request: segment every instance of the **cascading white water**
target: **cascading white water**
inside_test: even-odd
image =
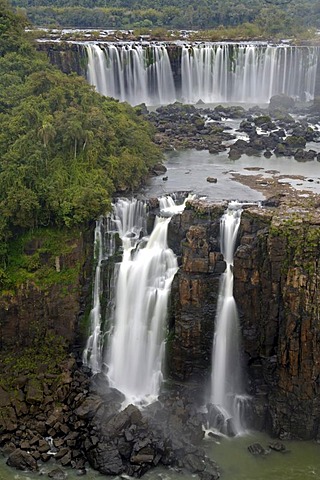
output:
[[[183,210],[184,206],[177,207],[170,197],[165,197],[160,200],[160,211],[164,213],[167,218],[157,217],[150,237],[141,237],[141,229],[145,220],[138,219],[138,227],[132,227],[137,221],[138,217],[127,212],[141,210],[143,204],[135,200],[131,201],[125,200],[119,201],[115,206],[115,215],[114,222],[119,232],[123,246],[123,256],[116,275],[116,291],[115,312],[111,334],[105,360],[107,367],[107,375],[111,385],[124,393],[128,402],[139,403],[151,402],[158,395],[163,376],[162,372],[165,344],[167,305],[172,281],[178,267],[175,255],[167,245],[167,230],[170,219],[173,214]],[[127,222],[129,218],[133,219],[135,216],[136,220]]]
[[[96,86],[97,91],[104,95],[113,97],[123,101],[127,101],[133,105],[144,103],[151,105],[171,103],[175,101],[175,90],[172,71],[168,54],[166,47],[162,45],[151,45],[147,48],[138,44],[130,43],[122,45],[88,43],[86,47],[88,58],[88,69],[87,74],[89,83]]]
[[[102,261],[106,258],[106,250],[104,246],[102,228],[103,230],[103,221],[101,217],[96,223],[94,235],[94,257],[96,264],[94,281],[93,286],[93,306],[91,310],[89,318],[90,320],[90,333],[83,354],[83,361],[84,365],[89,366],[94,374],[101,370],[102,360],[102,349],[103,347],[101,325],[101,302],[100,298],[102,293],[101,270]]]
[[[207,103],[216,102],[234,102],[267,103],[272,95],[283,93],[292,96],[310,100],[314,95],[317,61],[317,47],[310,47],[243,45],[239,44],[205,45],[186,46],[182,47],[182,78],[181,97],[188,103],[194,103],[200,99]]]
[[[300,47],[285,45],[278,46],[253,44],[212,44],[176,45],[177,52],[181,50],[181,57],[176,53],[175,67],[170,66],[169,47],[163,44],[152,44],[144,45],[132,43],[120,44],[86,43],[85,47],[88,55],[88,80],[101,93],[135,105],[141,103],[149,105],[166,104],[179,100],[188,103],[195,103],[201,99],[206,103],[225,102],[268,103],[272,95],[283,93],[293,97],[310,100],[314,97],[316,73],[319,47],[306,46]],[[173,70],[175,71],[176,86],[174,81]]]
[[[240,341],[239,322],[236,304],[233,295],[233,259],[240,221],[241,211],[240,205],[233,201],[229,206],[227,211],[222,217],[220,226],[221,244],[221,248],[226,264],[226,269],[221,279],[215,326],[215,330],[212,357],[212,367],[210,403],[217,407],[225,420],[232,418],[234,432],[239,433],[243,429],[241,422],[241,405],[246,397],[243,394],[242,376],[240,354]]]

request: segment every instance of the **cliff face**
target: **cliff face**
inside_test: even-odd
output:
[[[67,235],[55,238],[56,246],[50,251],[46,234],[28,240],[22,248],[19,259],[22,266],[15,269],[25,276],[25,280],[11,290],[3,291],[0,296],[0,345],[2,349],[11,348],[30,345],[36,335],[56,334],[63,337],[70,346],[75,343],[78,320],[84,313],[85,305],[90,303],[90,280],[92,271],[93,243],[91,232],[83,233],[77,231]]]
[[[314,200],[300,202],[296,199],[293,205],[284,199],[278,207],[253,207],[245,210],[242,215],[239,236],[239,245],[236,251],[234,263],[234,293],[239,311],[243,341],[243,355],[248,377],[248,390],[252,397],[252,406],[249,420],[253,427],[264,429],[283,438],[313,438],[317,436],[320,411],[319,379],[320,375],[320,347],[319,338],[320,324],[319,267],[320,245],[320,217]],[[172,297],[171,331],[173,335],[171,342],[170,359],[171,375],[177,379],[202,381],[210,371],[212,341],[220,274],[224,269],[224,263],[219,251],[219,221],[224,208],[220,206],[211,206],[210,213],[206,214],[194,205],[180,216],[173,219],[170,229],[177,242],[170,244],[181,257],[181,267],[176,277]]]
[[[219,249],[219,228],[220,218],[225,208],[223,205],[215,205],[198,207],[196,202],[192,202],[194,208],[185,210],[181,216],[175,216],[169,226],[169,245],[179,255],[181,266],[175,278],[172,289],[172,302],[170,319],[171,331],[171,338],[169,344],[169,368],[171,376],[177,379],[187,381],[195,380],[201,384],[208,373],[208,366],[211,362],[211,356],[214,318],[215,318],[220,276],[225,268],[225,263]]]
[[[74,73],[84,76],[86,75],[87,65],[88,60],[86,54],[85,48],[82,47],[81,44],[75,44],[59,42],[49,42],[42,42],[38,43],[37,50],[41,51],[47,54],[49,60],[52,64],[57,66],[61,71],[67,74]]]
[[[320,244],[320,217],[317,213],[317,206],[314,202],[291,205],[284,200],[277,209],[266,214],[263,210],[251,209],[243,214],[241,226],[241,243],[235,255],[234,284],[235,296],[240,313],[243,335],[243,347],[246,356],[251,392],[254,397],[254,410],[263,427],[280,437],[314,438],[317,434],[320,414],[319,382],[320,374],[320,348],[319,337],[320,325],[319,266]]]
[[[234,261],[234,293],[239,311],[243,343],[242,349],[248,377],[248,391],[252,397],[250,420],[253,427],[264,429],[280,437],[315,438],[319,436],[320,402],[320,298],[319,294],[320,222],[319,205],[312,199],[295,199],[292,203],[284,198],[278,206],[252,207],[243,211],[239,233],[239,242]],[[201,391],[211,369],[211,352],[220,276],[225,267],[219,244],[219,224],[226,205],[211,205],[192,200],[182,215],[175,216],[171,221],[169,229],[169,245],[178,255],[180,267],[173,284],[169,317],[168,366],[170,376],[178,381],[197,382]],[[89,304],[92,250],[92,235],[84,236],[79,233],[65,241],[59,254],[46,251],[44,239],[38,238],[25,243],[23,248],[24,264],[29,266],[28,275],[36,261],[47,276],[33,281],[27,280],[13,292],[3,292],[0,298],[0,339],[2,349],[28,345],[39,331],[56,333],[67,339],[70,344],[74,344],[79,316],[83,315],[85,306]]]

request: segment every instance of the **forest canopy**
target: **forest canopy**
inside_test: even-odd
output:
[[[285,34],[291,34],[296,29],[315,27],[320,29],[320,4],[318,0],[245,0],[238,2],[231,0],[129,0],[12,0],[13,5],[24,9],[32,23],[39,26],[49,25],[58,26],[113,28],[117,29],[126,28],[151,28],[162,27],[170,29],[211,29],[221,27],[233,27],[248,23],[263,27],[270,26],[270,30],[280,30]]]
[[[153,130],[131,106],[99,95],[81,78],[75,75],[67,76],[50,65],[45,56],[40,55],[24,34],[25,20],[12,12],[5,0],[0,0],[0,260],[0,281],[5,274],[7,247],[10,239],[26,230],[46,226],[69,227],[82,224],[108,211],[112,196],[116,190],[134,189],[139,185],[151,166],[163,157],[152,141]]]

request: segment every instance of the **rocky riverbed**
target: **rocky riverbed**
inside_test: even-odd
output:
[[[0,440],[1,451],[8,457],[7,464],[19,470],[37,471],[41,463],[51,462],[52,468],[49,472],[50,478],[59,479],[64,478],[63,467],[73,467],[79,475],[85,475],[87,464],[104,475],[114,475],[126,474],[138,478],[156,465],[170,466],[178,471],[187,471],[204,480],[216,480],[220,477],[217,465],[205,455],[203,449],[199,446],[204,434],[202,427],[204,420],[191,399],[192,392],[180,388],[161,394],[157,402],[140,409],[136,406],[130,405],[121,410],[121,404],[126,398],[118,391],[109,387],[103,373],[92,376],[89,370],[78,365],[72,355],[61,367],[61,373],[56,375],[43,374],[35,380],[24,376],[16,379],[17,388],[12,392],[0,386],[1,427]]]
[[[165,150],[193,148],[199,150],[209,150],[210,153],[214,154],[227,150],[230,158],[236,160],[243,154],[254,156],[264,155],[267,159],[273,154],[280,156],[293,157],[300,161],[314,160],[316,157],[320,162],[320,152],[307,146],[307,142],[320,142],[320,112],[314,105],[308,106],[296,105],[293,99],[284,95],[277,95],[271,98],[269,106],[265,109],[258,106],[252,107],[247,110],[241,106],[227,106],[219,105],[212,108],[203,108],[200,103],[196,106],[192,105],[175,104],[160,107],[154,112],[147,113],[145,107],[140,109],[155,126],[157,132],[154,140]],[[239,120],[239,125],[236,132],[231,130],[226,123],[227,119]],[[240,132],[244,138],[237,138]]]

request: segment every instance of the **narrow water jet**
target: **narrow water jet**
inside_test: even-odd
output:
[[[242,210],[241,205],[231,201],[226,212],[221,219],[220,226],[221,248],[226,264],[226,269],[221,279],[218,301],[213,347],[210,404],[214,405],[217,414],[212,426],[220,429],[225,433],[240,434],[244,428],[242,423],[243,411],[247,398],[244,393],[241,364],[240,347],[240,333],[238,313],[233,293],[233,260]]]
[[[93,373],[97,373],[101,370],[102,358],[102,347],[101,314],[101,284],[102,286],[101,277],[101,265],[105,255],[105,251],[103,243],[103,237],[102,228],[103,230],[102,218],[96,222],[96,225],[94,235],[94,260],[96,264],[94,281],[93,286],[93,305],[89,315],[90,323],[90,332],[82,358],[84,365],[90,367]]]

